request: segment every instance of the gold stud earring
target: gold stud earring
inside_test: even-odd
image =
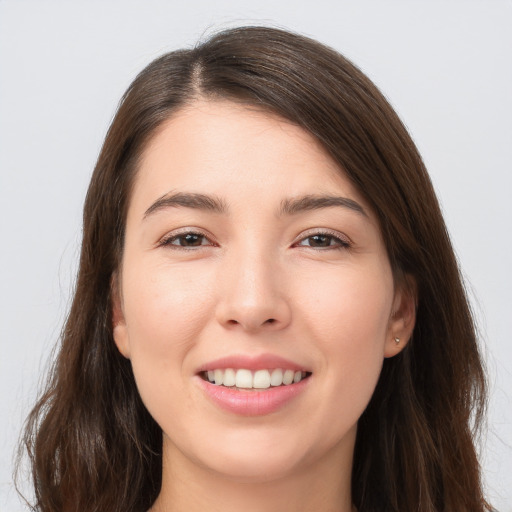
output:
[[[396,337],[394,339],[396,345],[398,345],[400,342],[400,338]]]

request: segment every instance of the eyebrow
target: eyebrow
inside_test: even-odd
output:
[[[291,199],[286,199],[281,202],[280,215],[294,215],[306,211],[334,207],[342,207],[347,208],[368,218],[368,216],[363,206],[354,200],[344,197],[324,195],[308,195],[297,198]]]
[[[208,211],[215,213],[224,214],[228,214],[228,207],[224,200],[214,196],[197,193],[183,192],[167,193],[155,201],[145,212],[143,217],[144,219],[153,214],[161,210],[173,207],[183,207]],[[278,214],[280,216],[297,214],[307,211],[333,207],[340,207],[347,208],[363,216],[368,217],[364,208],[357,202],[349,198],[336,196],[324,195],[306,195],[296,198],[289,198],[282,201]]]
[[[213,196],[197,193],[183,193],[167,193],[155,201],[144,213],[144,219],[153,214],[161,210],[171,207],[183,207],[196,209],[218,213],[227,213],[228,209],[225,203],[222,199]]]

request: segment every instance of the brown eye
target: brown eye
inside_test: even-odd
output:
[[[325,248],[329,249],[329,248],[333,249],[349,247],[349,243],[333,235],[325,233],[318,233],[309,236],[301,240],[297,245],[303,247],[309,247],[319,249]]]
[[[322,235],[316,235],[309,237],[305,240],[308,240],[310,246],[313,247],[327,247],[331,246],[333,241],[333,237],[332,236]]]
[[[208,240],[203,234],[189,232],[191,233],[184,233],[172,236],[163,241],[161,245],[174,246],[188,248],[201,247],[199,246],[209,245],[210,242]]]

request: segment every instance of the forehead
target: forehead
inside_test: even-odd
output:
[[[227,198],[228,202],[240,199],[246,204],[273,200],[280,201],[284,196],[291,197],[304,194],[327,194],[336,192],[364,203],[363,199],[339,166],[328,154],[321,144],[308,132],[274,114],[227,101],[197,101],[180,110],[160,126],[147,145],[142,155],[134,186],[133,201],[143,207],[156,198],[172,190],[206,193]]]

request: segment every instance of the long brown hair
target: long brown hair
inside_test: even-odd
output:
[[[84,208],[82,250],[74,300],[62,336],[60,350],[45,390],[28,419],[24,442],[32,462],[36,510],[43,512],[146,511],[156,499],[161,485],[162,433],[139,398],[129,362],[118,353],[112,336],[111,283],[122,256],[125,220],[133,179],[143,149],[159,125],[196,97],[229,99],[275,113],[313,133],[367,200],[378,218],[395,278],[408,278],[417,284],[417,320],[412,339],[400,355],[386,360],[372,400],[359,420],[352,478],[353,501],[359,512],[387,511],[414,512],[489,510],[483,496],[474,441],[485,409],[485,380],[472,317],[456,260],[432,185],[415,145],[388,102],[364,74],[337,52],[308,38],[273,28],[245,27],[220,32],[193,49],[171,52],[157,59],[139,74],[126,92],[108,132],[91,181]]]

